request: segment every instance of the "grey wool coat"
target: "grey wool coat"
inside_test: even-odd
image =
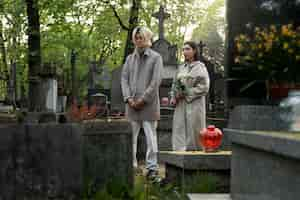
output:
[[[205,99],[209,89],[210,81],[208,73],[205,65],[198,61],[189,64],[187,63],[180,66],[174,80],[182,79],[187,91],[187,94],[183,100],[178,101],[175,110],[173,118],[172,137],[172,145],[174,151],[199,150],[201,149],[198,140],[200,130],[206,127],[206,108]],[[174,98],[176,94],[173,90],[170,95]],[[173,89],[174,87],[174,81],[173,83]]]
[[[124,102],[126,102],[128,98],[132,97],[135,99],[142,98],[145,102],[145,106],[140,110],[136,110],[130,107],[126,103],[126,116],[129,121],[155,121],[160,119],[160,109],[159,88],[161,81],[162,77],[163,67],[162,57],[156,52],[149,48],[146,48],[143,54],[141,56],[136,50],[131,54],[127,58],[125,63],[123,67],[121,78],[121,83]]]

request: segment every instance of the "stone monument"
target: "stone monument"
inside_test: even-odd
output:
[[[164,21],[170,17],[170,14],[166,12],[165,11],[163,6],[160,6],[159,11],[153,14],[152,16],[158,19],[159,29],[159,36],[158,40],[154,41],[153,46],[152,44],[152,49],[159,53],[160,53],[161,57],[162,55],[164,67],[163,72],[163,78],[162,83],[160,89],[160,96],[161,98],[170,96],[169,95],[170,89],[171,89],[172,81],[176,73],[178,64],[177,59],[177,47],[176,45],[172,45],[170,42],[165,39],[164,30]],[[162,114],[164,113],[163,111]]]
[[[57,104],[58,90],[57,92],[58,85],[57,87],[56,72],[56,68],[50,63],[45,63],[43,66],[43,70],[41,74],[40,75],[43,81],[41,86],[43,91],[45,91],[46,94],[43,100],[44,104],[42,105],[44,106],[43,110],[48,112],[48,111],[52,112],[56,112]]]

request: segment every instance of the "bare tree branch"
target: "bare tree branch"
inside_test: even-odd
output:
[[[114,6],[110,5],[110,6],[113,11],[115,16],[119,22],[120,25],[124,30],[129,31],[129,27],[125,26],[125,25],[122,21],[116,10]]]
[[[123,29],[127,31],[129,31],[129,27],[126,26],[121,19],[121,18],[118,14],[116,9],[112,4],[111,6],[110,1],[104,0],[102,2],[108,5],[109,5],[109,6],[112,10],[119,23],[122,28]]]

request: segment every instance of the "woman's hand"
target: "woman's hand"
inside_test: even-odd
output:
[[[178,101],[184,99],[184,97],[185,97],[183,93],[180,93],[176,94],[176,100]]]
[[[177,103],[176,98],[172,98],[170,101],[170,103],[172,106],[176,106]]]

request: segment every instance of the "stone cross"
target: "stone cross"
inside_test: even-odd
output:
[[[159,39],[164,39],[164,20],[170,17],[170,14],[165,12],[164,9],[164,7],[162,6],[160,6],[159,11],[153,14],[152,16],[158,19],[159,21]]]
[[[201,59],[203,59],[203,48],[206,46],[201,40],[198,45],[199,51],[200,60]]]
[[[90,89],[94,89],[96,88],[97,80],[98,76],[97,63],[96,61],[92,61],[91,63],[90,61],[88,76],[88,88]]]

